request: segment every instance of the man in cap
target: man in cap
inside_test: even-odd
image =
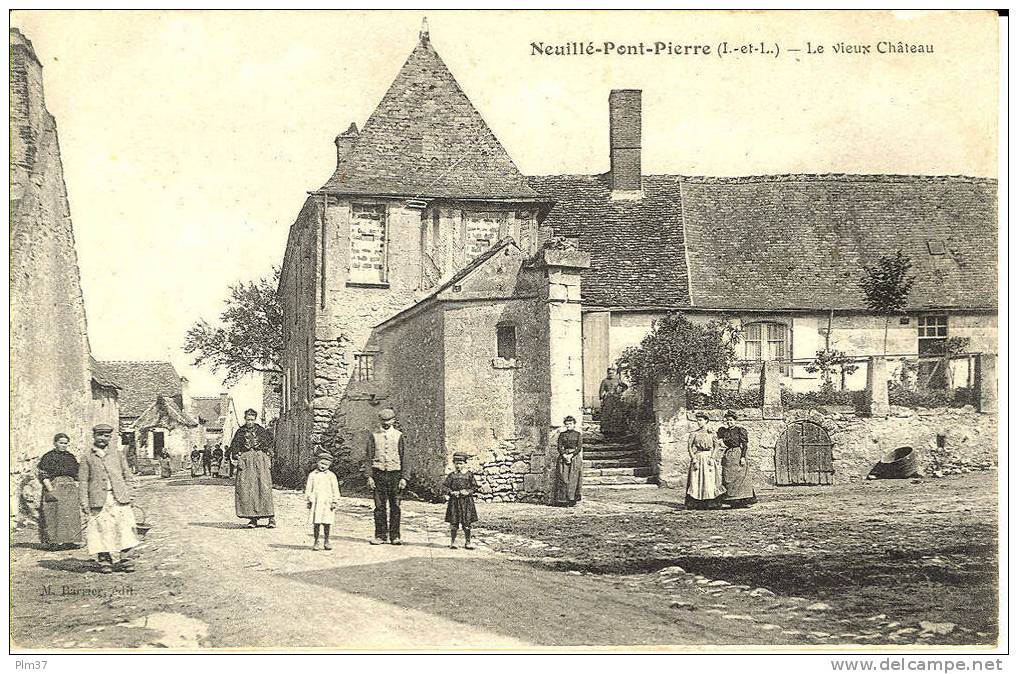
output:
[[[83,455],[79,463],[78,479],[81,509],[86,523],[86,540],[89,553],[97,556],[100,572],[109,573],[115,570],[130,572],[134,571],[133,563],[127,557],[128,550],[140,544],[135,532],[136,523],[131,505],[132,499],[130,486],[132,474],[125,457],[117,448],[109,445],[114,428],[106,424],[98,424],[93,429],[93,447]],[[120,553],[120,560],[115,566],[112,557],[113,553]]]
[[[245,413],[245,424],[237,430],[230,444],[230,455],[236,472],[235,489],[235,503],[237,517],[249,519],[248,528],[256,528],[259,519],[268,518],[267,528],[275,528],[272,486],[271,465],[274,454],[274,438],[268,430],[256,423],[259,414],[253,409],[247,409]]]
[[[400,534],[400,499],[402,490],[407,486],[402,473],[404,464],[405,448],[404,436],[394,425],[396,415],[394,410],[387,408],[379,412],[379,428],[373,431],[368,437],[364,470],[369,488],[373,490],[375,508],[374,512],[375,532],[372,545],[384,544],[387,540],[394,545],[401,545]]]

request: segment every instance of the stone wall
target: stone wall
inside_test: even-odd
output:
[[[315,197],[309,197],[290,230],[286,253],[280,275],[279,297],[283,313],[283,351],[280,364],[282,371],[279,375],[267,374],[263,381],[263,420],[270,422],[269,412],[276,406],[278,419],[274,429],[277,453],[273,470],[275,481],[286,486],[297,487],[303,485],[315,448],[312,439],[315,424],[313,400],[316,395],[315,369],[318,359],[315,349],[315,325],[319,298],[317,265],[322,203]]]
[[[978,413],[973,407],[912,410],[893,406],[887,418],[862,417],[855,414],[821,410],[786,410],[782,419],[766,420],[759,409],[738,410],[738,425],[746,427],[750,438],[749,456],[758,480],[774,484],[775,442],[788,424],[800,420],[809,420],[822,426],[830,437],[833,447],[834,483],[843,483],[864,479],[876,463],[889,451],[902,446],[911,446],[918,451],[921,469],[926,472],[941,470],[946,466],[986,467],[997,463],[997,415]],[[687,442],[690,433],[696,429],[694,413],[681,408],[682,398],[669,386],[658,386],[654,395],[654,421],[642,435],[648,453],[656,462],[661,486],[685,488],[688,465]],[[725,410],[710,410],[711,429],[715,431]]]
[[[404,434],[406,449],[404,475],[414,491],[424,494],[436,494],[439,490],[447,463],[446,448],[444,444],[445,418],[444,372],[446,355],[443,346],[444,327],[441,306],[433,306],[412,318],[398,323],[377,336],[378,356],[376,373],[377,379],[369,390],[365,382],[351,383],[349,393],[359,408],[358,423],[354,429],[357,445],[357,455],[361,461],[368,434],[377,427],[377,414],[380,409],[390,406],[397,414],[397,426]],[[375,394],[377,400],[363,399],[367,390]]]
[[[446,471],[451,468],[451,455],[459,450],[472,456],[468,466],[477,474],[481,499],[507,501],[538,497],[544,493],[545,451],[549,430],[548,411],[547,328],[543,298],[498,301],[453,304],[445,311],[445,345]],[[496,334],[499,325],[516,327],[517,358],[510,360],[498,358]]]
[[[10,366],[11,370],[10,469],[11,513],[18,513],[23,484],[33,482],[38,458],[52,446],[52,435],[61,431],[70,435],[73,449],[80,450],[91,445],[92,403],[89,345],[70,211],[64,180],[55,120],[46,109],[43,92],[42,67],[29,41],[16,29],[10,32]]]

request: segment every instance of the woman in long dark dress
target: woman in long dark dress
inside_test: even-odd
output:
[[[611,437],[625,434],[628,430],[625,417],[625,412],[622,402],[622,395],[628,387],[616,374],[614,368],[608,368],[607,375],[602,381],[599,388],[600,408],[600,430],[605,437]]]
[[[722,478],[725,489],[725,493],[722,502],[734,508],[747,507],[757,501],[749,471],[750,467],[748,457],[748,431],[734,424],[738,416],[732,411],[728,411],[725,415],[727,426],[718,429],[718,436],[724,445],[725,451],[722,461]]]
[[[54,448],[41,457],[38,467],[38,475],[43,487],[42,501],[40,509],[40,539],[43,544],[57,549],[75,546],[80,543],[82,526],[77,477],[79,468],[77,459],[69,449],[69,436],[59,432],[54,438]]]
[[[552,500],[553,505],[573,506],[581,500],[582,482],[582,434],[575,429],[576,419],[568,415],[564,420],[565,429],[559,435],[557,442],[559,455],[556,467],[556,477]]]

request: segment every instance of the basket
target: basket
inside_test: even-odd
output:
[[[147,523],[145,510],[140,506],[136,504],[132,504],[132,509],[140,511],[141,515],[140,520],[136,515],[135,531],[139,539],[145,539],[146,535],[152,528],[151,524]]]

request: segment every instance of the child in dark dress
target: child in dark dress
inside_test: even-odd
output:
[[[463,528],[465,539],[464,548],[468,550],[475,549],[471,542],[471,523],[478,521],[473,496],[478,488],[476,481],[472,472],[466,470],[467,455],[462,453],[456,453],[453,457],[454,470],[447,475],[442,490],[447,494],[448,502],[445,520],[450,524],[450,548],[457,549],[456,540],[459,527]]]

